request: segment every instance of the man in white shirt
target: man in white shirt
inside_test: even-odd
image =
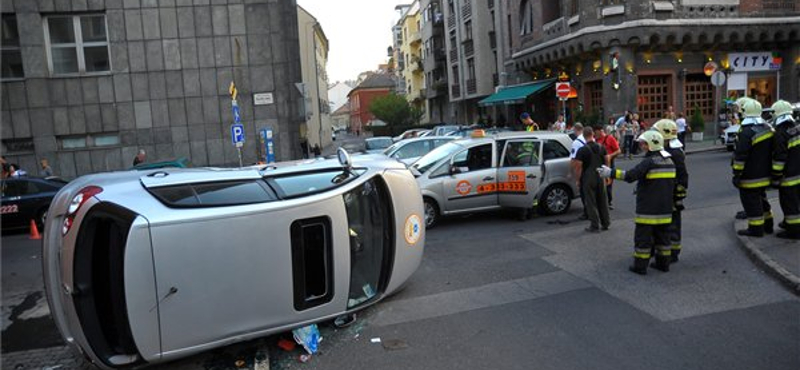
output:
[[[552,130],[558,132],[562,132],[562,133],[566,131],[566,123],[563,115],[559,115],[557,120],[553,125]]]
[[[674,121],[677,125],[678,129],[678,138],[681,143],[685,146],[685,136],[687,129],[687,125],[685,117],[683,113],[682,112],[678,114],[678,118]]]
[[[580,169],[582,162],[576,158],[576,154],[582,147],[586,145],[586,140],[583,135],[583,125],[580,123],[576,123],[573,127],[573,131],[577,136],[575,140],[573,141],[572,146],[570,153],[571,164],[573,168],[573,173],[578,173]],[[580,186],[578,186],[578,190],[580,194],[581,201],[584,206],[582,215],[579,218],[579,220],[587,220],[588,218],[584,201],[584,196]],[[580,178],[576,178],[575,181],[578,182]]]

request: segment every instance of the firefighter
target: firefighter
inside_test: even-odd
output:
[[[770,205],[766,198],[766,189],[770,186],[771,174],[770,170],[771,166],[774,133],[772,129],[761,117],[762,106],[757,100],[749,99],[742,103],[744,115],[739,134],[737,136],[732,166],[733,172],[733,185],[739,189],[741,201],[748,219],[748,229],[738,231],[738,235],[760,237],[767,233],[773,233],[773,219]]]
[[[662,134],[665,142],[664,149],[670,154],[676,169],[676,174],[675,187],[673,195],[674,205],[673,203],[672,221],[670,228],[671,256],[671,263],[678,262],[682,247],[681,240],[681,234],[682,230],[681,217],[682,210],[685,208],[683,202],[687,195],[688,184],[689,178],[685,161],[685,154],[683,149],[683,145],[678,138],[678,128],[676,122],[668,119],[663,119],[656,122],[652,127]]]
[[[776,237],[796,240],[800,239],[800,126],[792,116],[793,105],[785,101],[780,100],[771,106],[774,112],[774,124],[775,130],[772,166],[772,185],[779,188],[779,201],[784,214],[784,220],[780,225],[785,231],[777,232]]]
[[[669,153],[664,150],[664,140],[661,134],[652,130],[641,134],[637,140],[642,150],[646,152],[645,156],[639,164],[627,171],[611,168],[604,166],[597,170],[603,178],[613,177],[630,183],[636,181],[636,212],[634,241],[635,245],[633,265],[629,267],[630,271],[642,275],[646,275],[652,249],[657,251],[656,260],[652,267],[668,273],[671,256],[669,229],[672,219],[674,183],[676,176],[675,166]]]

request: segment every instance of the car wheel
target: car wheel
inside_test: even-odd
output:
[[[561,184],[557,185],[553,185],[547,188],[543,193],[540,200],[539,205],[544,213],[550,215],[556,215],[566,213],[569,209],[572,198],[569,189],[564,185]]]
[[[429,198],[424,198],[424,212],[426,228],[429,229],[434,227],[438,223],[440,215],[438,207],[436,204],[436,202]]]
[[[47,210],[49,210],[45,208],[37,212],[37,215],[35,220],[37,225],[38,230],[40,233],[44,231],[43,230],[46,220],[47,214]]]

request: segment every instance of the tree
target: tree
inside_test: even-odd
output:
[[[368,110],[377,118],[385,122],[389,126],[400,126],[410,124],[422,117],[418,112],[414,112],[412,108],[408,103],[404,97],[392,93],[385,96],[375,98],[371,103]]]
[[[700,133],[704,132],[705,128],[705,124],[703,116],[698,106],[695,104],[693,114],[691,118],[690,125],[692,132]]]

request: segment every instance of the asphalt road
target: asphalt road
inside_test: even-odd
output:
[[[612,230],[598,235],[581,232],[587,224],[574,221],[581,209],[577,200],[568,214],[557,217],[539,217],[522,223],[511,213],[497,212],[445,219],[437,228],[428,231],[424,261],[403,291],[360,314],[357,323],[338,330],[327,322],[320,325],[324,340],[320,345],[321,352],[306,363],[298,363],[299,350],[285,352],[274,346],[280,335],[254,343],[270,351],[272,369],[533,369],[591,368],[596,369],[673,369],[682,368],[723,369],[800,369],[800,300],[758,269],[744,256],[731,232],[732,214],[739,209],[737,192],[729,185],[729,153],[717,152],[689,156],[691,180],[686,206],[683,260],[668,274],[652,271],[646,278],[626,272],[632,248],[633,185],[616,183]],[[38,244],[21,235],[2,236],[3,354],[51,346],[61,341],[51,324],[42,293]],[[215,368],[234,368],[230,355],[217,355],[218,363],[187,360],[181,367],[171,363],[160,368]],[[637,161],[618,161],[620,167],[628,167]],[[255,345],[232,347],[233,353]],[[4,359],[2,367],[14,367]]]

